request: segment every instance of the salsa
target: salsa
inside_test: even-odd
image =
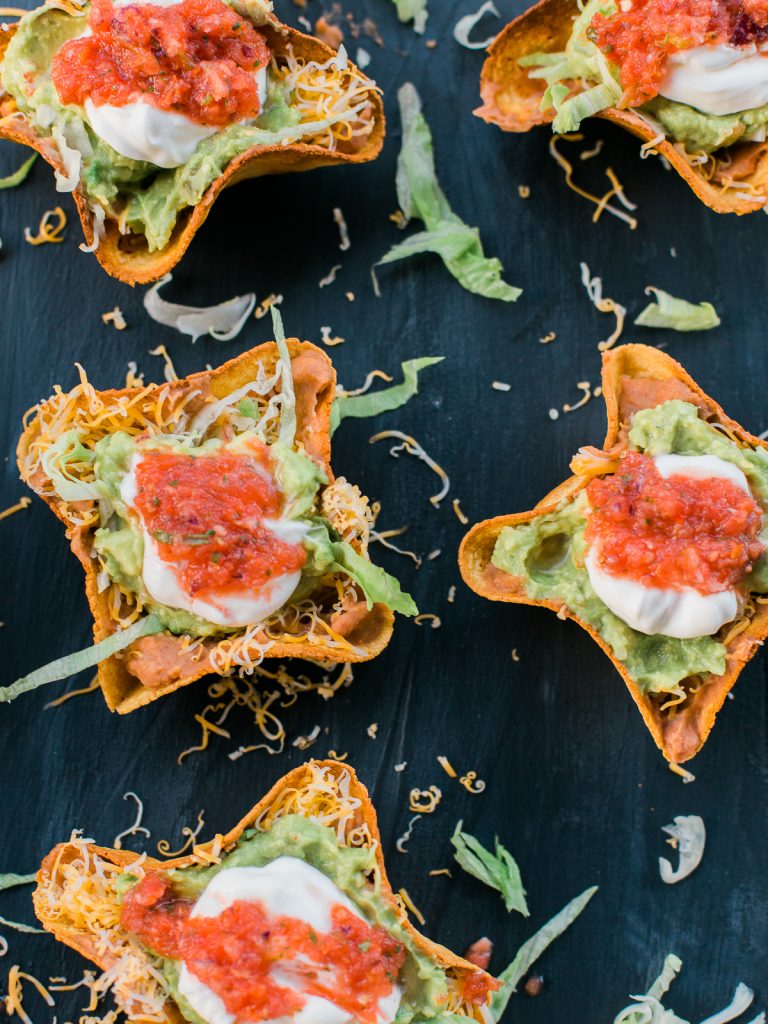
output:
[[[764,0],[632,0],[629,4],[620,4],[617,12],[611,15],[595,14],[588,33],[612,63],[618,66],[624,94],[621,105],[630,107],[643,104],[656,96],[666,75],[668,55],[698,46],[725,43],[737,46],[768,39],[768,2]]]
[[[184,0],[169,7],[138,3],[115,8],[111,0],[92,0],[88,22],[91,34],[67,41],[54,56],[50,73],[62,103],[83,105],[88,98],[97,106],[108,104],[118,107],[139,100],[166,111],[182,114],[203,126],[222,127],[259,114],[260,103],[255,73],[269,63],[270,55],[265,39],[251,24],[222,0]]]
[[[363,1024],[377,1024],[378,1001],[391,993],[405,959],[405,948],[380,927],[371,925],[338,903],[331,908],[331,931],[317,934],[307,922],[292,917],[270,915],[258,900],[237,900],[216,917],[190,917],[193,902],[176,897],[170,883],[157,872],[151,872],[124,897],[120,923],[156,954],[185,962],[189,970],[222,999],[227,1010],[239,1021],[257,1022],[295,1013],[303,1007],[306,994],[327,998]],[[270,969],[277,963],[297,981],[298,991],[274,982]]]
[[[681,475],[662,477],[650,456],[636,452],[628,452],[623,456],[615,473],[589,483],[586,490],[591,509],[585,534],[587,545],[597,545],[599,567],[611,575],[630,577],[647,586],[677,590],[692,588],[703,594],[718,592],[738,586],[764,550],[758,536],[762,522],[762,511],[754,499],[729,480],[721,478],[695,479]]]
[[[307,557],[303,545],[283,542],[264,521],[279,518],[284,500],[274,482],[268,448],[259,442],[252,442],[248,453],[225,452],[192,456],[172,450],[144,450],[135,465],[136,495],[134,502],[145,527],[156,542],[160,557],[172,566],[180,585],[190,596],[210,599],[237,591],[258,591],[274,577],[301,570]]]

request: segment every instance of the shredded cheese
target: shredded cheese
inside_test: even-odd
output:
[[[531,190],[528,185],[520,184],[518,187],[518,194],[520,198],[525,199],[529,198],[531,194]]]
[[[149,838],[151,834],[149,830],[141,824],[144,811],[143,803],[139,797],[132,791],[127,791],[123,796],[124,800],[130,798],[136,802],[137,808],[136,818],[133,824],[115,837],[113,841],[113,847],[118,850],[122,849],[122,840],[130,836],[135,835],[140,833]]]
[[[463,512],[460,507],[460,499],[454,498],[452,502],[452,508],[457,518],[462,525],[467,525],[469,521],[468,517]]]
[[[70,691],[44,705],[44,711],[59,706],[72,698],[88,694],[94,692],[100,688],[98,673],[96,674],[87,686]]]
[[[598,350],[602,352],[611,349],[622,334],[627,309],[614,300],[603,296],[602,291],[602,279],[598,276],[592,277],[588,266],[584,261],[580,265],[582,282],[592,303],[599,312],[616,315],[616,327],[607,339],[598,343]]]
[[[328,274],[323,277],[319,282],[319,287],[322,288],[329,286],[335,282],[338,271],[342,269],[341,265],[333,265]]]
[[[29,227],[24,228],[24,238],[29,244],[36,246],[49,243],[56,244],[63,242],[64,238],[63,233],[67,223],[67,217],[61,206],[44,212],[39,225],[37,234],[33,235]],[[53,218],[56,218],[57,222],[53,224]]]
[[[469,771],[459,779],[460,784],[470,793],[474,795],[481,793],[486,789],[486,783],[482,780],[478,779],[476,771]]]
[[[428,789],[422,790],[415,788],[411,789],[409,796],[409,810],[415,814],[430,814],[434,812],[442,799],[442,791],[435,785],[430,785]]]
[[[548,344],[555,340],[557,336],[555,331],[550,331],[545,335],[539,338],[538,340],[540,344]]]
[[[449,868],[443,868],[441,869],[433,869],[428,872],[428,875],[431,877],[446,876],[452,879],[452,874]]]
[[[416,616],[415,616],[413,620],[416,625],[421,625],[426,622],[430,623],[432,629],[440,628],[441,624],[441,619],[435,613],[422,613]]]
[[[427,923],[420,910],[416,907],[405,888],[401,888],[396,895],[396,898],[399,902],[403,911],[408,910],[423,927]]]
[[[451,585],[448,592],[447,599],[448,603],[454,604],[455,600],[456,590],[456,585]]]
[[[14,514],[27,508],[31,505],[31,498],[24,496],[15,504],[0,512],[0,520],[7,518]]]
[[[334,347],[346,342],[346,338],[339,336],[331,336],[331,326],[323,326],[320,328],[321,332],[321,342],[328,347]]]
[[[180,856],[195,845],[198,836],[204,826],[204,811],[202,810],[198,814],[196,827],[184,826],[181,830],[181,834],[187,838],[182,846],[177,850],[171,850],[169,841],[162,839],[157,844],[158,853],[168,858],[174,858]]]
[[[572,177],[574,168],[557,147],[558,140],[571,141],[583,141],[583,135],[579,133],[566,135],[554,136],[550,139],[549,148],[550,154],[565,173],[565,182],[567,187],[594,204],[596,208],[592,218],[593,222],[597,222],[604,211],[626,222],[633,231],[637,226],[637,220],[621,209],[612,205],[609,200],[623,191],[610,167],[606,173],[611,183],[611,189],[602,197],[594,195],[574,183]]]
[[[101,318],[103,323],[106,324],[112,323],[116,330],[121,331],[127,328],[127,324],[122,311],[118,305],[111,311],[103,313]]]
[[[149,351],[149,355],[161,356],[164,360],[164,374],[165,380],[169,383],[173,383],[179,380],[179,378],[173,363],[165,345],[162,344]]]
[[[22,981],[28,981],[50,1008],[55,1005],[54,1000],[47,988],[36,978],[30,974],[21,971],[17,964],[10,968],[8,976],[8,993],[4,999],[7,1016],[17,1015],[24,1024],[32,1024],[31,1020],[23,1006],[23,992]]]
[[[258,305],[254,308],[254,317],[257,319],[262,319],[269,311],[271,307],[280,305],[284,300],[283,296],[275,293],[271,293]]]
[[[338,207],[333,209],[333,218],[338,228],[340,237],[339,248],[342,251],[348,251],[351,246],[348,229],[342,210]]]
[[[415,814],[410,820],[406,830],[396,841],[395,846],[398,852],[402,854],[408,853],[405,847],[412,834],[413,828],[416,821],[420,819],[421,814]]]
[[[369,443],[373,444],[385,439],[398,439],[403,443],[390,447],[390,455],[397,458],[400,452],[404,451],[424,462],[438,475],[442,483],[441,491],[429,498],[430,502],[434,507],[439,508],[441,502],[449,492],[450,486],[450,480],[447,473],[432,459],[414,438],[398,430],[387,430],[378,433],[369,438]]]
[[[503,392],[509,392],[511,389],[511,384],[504,382],[494,380],[491,384],[492,389]]]

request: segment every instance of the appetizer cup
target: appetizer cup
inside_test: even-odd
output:
[[[289,339],[259,346],[216,369],[173,382],[97,392],[81,371],[81,383],[68,393],[59,390],[29,412],[17,452],[22,478],[41,496],[65,526],[70,545],[83,566],[96,643],[86,664],[66,666],[57,679],[97,662],[99,682],[109,708],[125,714],[210,673],[225,674],[257,665],[264,657],[307,658],[335,663],[365,661],[380,653],[391,638],[394,610],[415,615],[416,607],[393,578],[370,562],[367,549],[372,516],[366,499],[355,485],[334,476],[331,466],[330,415],[335,393],[335,372],[328,356],[310,343]],[[6,690],[5,699],[34,686],[35,674]]]
[[[170,8],[156,0],[126,6],[126,0],[96,0],[82,8],[66,0],[54,0],[0,30],[0,137],[32,147],[54,168],[58,190],[73,192],[87,245],[109,274],[132,285],[158,280],[178,263],[224,188],[250,178],[374,160],[382,148],[385,129],[382,101],[374,84],[349,61],[342,47],[338,54],[318,40],[280,23],[266,0],[180,0]],[[189,50],[192,71],[160,52],[157,68],[145,69],[155,58],[152,39],[174,33]],[[134,93],[127,92],[119,65],[147,48],[146,62],[136,61]],[[211,54],[209,36],[200,34],[195,23],[202,17],[216,20],[218,50]],[[221,86],[218,79],[223,65],[232,78]],[[123,49],[115,58],[110,51],[123,36]],[[111,89],[122,90],[120,101],[108,101]],[[232,52],[240,63],[233,72]]]
[[[583,447],[570,463],[573,474],[528,512],[500,516],[475,525],[462,542],[459,559],[463,579],[476,593],[491,600],[542,606],[579,623],[609,656],[624,681],[658,747],[673,765],[692,759],[706,741],[717,714],[743,668],[768,636],[768,568],[764,519],[768,504],[768,446],[729,418],[674,359],[654,348],[630,343],[603,354],[602,383],[609,423],[603,451]]]
[[[387,878],[375,813],[367,791],[349,766],[335,761],[311,761],[284,776],[231,831],[193,849],[191,854],[162,862],[145,855],[99,847],[76,835],[50,852],[38,873],[33,905],[44,927],[103,970],[93,989],[109,989],[129,1020],[213,1021],[223,1016],[211,1013],[223,1001],[230,1013],[239,998],[257,1020],[279,1017],[290,1022],[312,1001],[313,1020],[391,1021],[437,1018],[444,1013],[481,1022],[488,1020],[488,1003],[500,984],[481,969],[415,931]]]
[[[644,149],[665,158],[701,200],[715,212],[745,214],[762,209],[768,202],[768,142],[764,141],[768,117],[768,66],[762,68],[755,87],[755,71],[743,65],[751,87],[732,88],[742,60],[756,59],[761,67],[766,61],[753,50],[763,28],[745,14],[732,24],[723,16],[707,38],[707,45],[675,51],[671,42],[676,30],[660,14],[656,15],[662,39],[658,51],[668,63],[663,81],[627,81],[627,73],[618,65],[617,46],[625,44],[630,57],[642,47],[640,19],[654,13],[655,0],[634,5],[634,13],[621,12],[612,0],[590,0],[580,9],[575,0],[542,0],[506,26],[491,45],[481,75],[482,106],[474,113],[508,132],[525,132],[538,125],[554,123],[554,131],[561,134],[577,130],[581,119],[595,115],[619,125],[644,141]],[[596,36],[597,27],[605,25],[606,38]],[[653,38],[653,27],[645,35],[645,45]],[[729,8],[736,19],[739,3]],[[714,4],[714,18],[722,5]],[[682,3],[680,17],[688,10]],[[685,25],[679,38],[686,39]]]

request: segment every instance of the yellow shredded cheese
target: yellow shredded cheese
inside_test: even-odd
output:
[[[402,907],[410,912],[423,927],[426,921],[422,913],[415,905],[405,888],[401,888],[396,895]]]
[[[452,502],[452,508],[457,518],[462,525],[468,525],[469,520],[460,507],[460,499],[454,498]]]
[[[453,778],[457,778],[457,773],[446,756],[441,755],[436,758],[438,762],[449,777]]]
[[[431,628],[436,629],[441,627],[441,621],[440,617],[433,613],[422,613],[416,616],[415,616],[413,620],[416,625],[421,625],[426,622],[430,622]]]
[[[127,323],[119,306],[115,306],[113,310],[102,314],[102,321],[105,325],[111,323],[117,331],[121,331],[127,328]],[[127,387],[132,385],[126,384]]]
[[[164,361],[164,374],[165,380],[169,383],[177,382],[179,378],[171,358],[167,350],[165,345],[162,344],[149,351],[149,355],[161,356]]]
[[[476,771],[469,771],[459,779],[460,784],[470,793],[474,795],[481,793],[486,789],[486,783],[482,780],[478,779]]]
[[[31,505],[31,498],[24,496],[17,503],[2,511],[0,511],[0,520],[7,518],[14,514],[27,508]]]
[[[369,443],[373,444],[385,439],[396,439],[402,442],[390,448],[390,455],[397,458],[400,452],[404,451],[424,462],[438,475],[442,483],[441,489],[436,495],[430,496],[429,500],[434,507],[439,508],[440,503],[450,490],[450,480],[447,473],[430,457],[419,443],[412,437],[398,430],[386,430],[369,437]]]
[[[162,855],[169,858],[174,858],[182,855],[193,846],[204,825],[204,812],[202,809],[197,816],[197,823],[194,829],[189,826],[182,827],[181,834],[187,838],[182,846],[176,850],[171,850],[169,840],[160,840],[157,844],[158,852]]]
[[[409,796],[409,810],[415,814],[430,814],[434,812],[442,799],[442,791],[435,785],[431,785],[427,789],[423,790],[416,788],[411,789]]]
[[[64,239],[63,233],[67,223],[67,217],[61,206],[44,212],[39,225],[37,234],[33,235],[29,227],[24,228],[24,238],[29,244],[36,246],[49,243],[56,244],[61,243]],[[57,222],[53,224],[53,217]]]
[[[603,212],[607,212],[626,222],[631,229],[635,229],[638,223],[636,219],[617,207],[612,206],[609,200],[618,194],[621,187],[618,183],[614,184],[615,178],[614,174],[610,190],[602,197],[596,196],[577,185],[573,180],[573,166],[558,149],[557,142],[561,140],[568,141],[583,141],[583,135],[579,133],[555,136],[550,139],[549,148],[550,154],[564,171],[566,185],[577,194],[593,203],[597,207],[593,216],[593,222],[597,222]],[[607,175],[611,181],[612,171]]]

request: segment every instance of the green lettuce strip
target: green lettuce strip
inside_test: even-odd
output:
[[[420,253],[431,252],[439,255],[448,270],[465,289],[478,295],[507,302],[515,301],[522,293],[521,289],[508,284],[501,277],[503,266],[498,259],[485,256],[478,229],[468,225],[453,212],[436,176],[433,142],[429,127],[422,113],[419,95],[412,83],[405,83],[398,92],[403,134],[397,169],[396,182],[399,204],[407,219],[418,218],[424,222],[426,230],[413,235],[389,250],[376,265],[389,264]]]
[[[0,702],[11,702],[23,693],[31,691],[49,683],[65,679],[87,668],[93,667],[127,647],[137,639],[163,631],[164,627],[157,615],[151,614],[138,620],[126,629],[120,630],[90,647],[58,659],[5,687],[0,687]]]
[[[648,304],[634,321],[635,325],[653,328],[670,329],[683,332],[713,329],[720,325],[721,321],[713,305],[707,301],[695,304],[673,296],[663,290],[650,286],[645,289],[646,293],[655,295],[655,301]]]
[[[0,179],[0,190],[13,188],[24,182],[37,158],[37,154],[34,154],[29,158],[19,167],[17,171],[7,176]]]
[[[495,854],[486,849],[475,837],[462,831],[463,822],[459,821],[451,838],[451,842],[455,848],[454,858],[465,871],[488,886],[499,891],[508,912],[515,910],[526,917],[530,916],[518,865],[507,849],[495,837]]]
[[[403,381],[399,384],[388,387],[375,392],[358,395],[348,395],[342,392],[337,395],[332,407],[330,429],[332,435],[344,418],[367,418],[400,408],[419,392],[419,374],[422,369],[443,361],[443,357],[423,357],[402,362]]]

